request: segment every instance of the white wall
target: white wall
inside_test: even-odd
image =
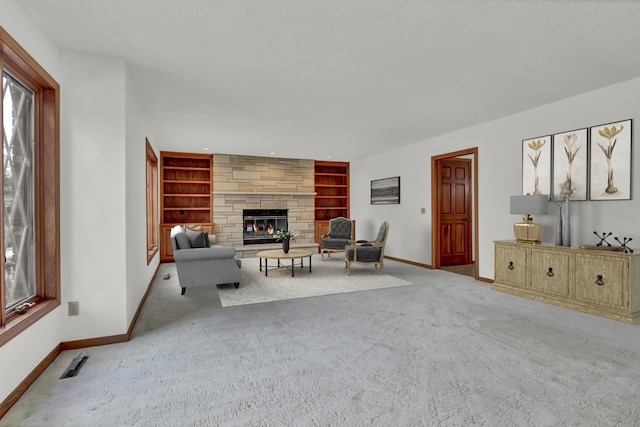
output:
[[[24,379],[62,340],[63,333],[62,324],[62,309],[58,308],[50,313],[43,319],[0,348],[0,401],[4,400]],[[3,0],[0,16],[0,25],[47,70],[50,75],[60,83],[62,66],[59,56],[59,49],[42,36],[27,18],[22,9],[12,0]]]
[[[60,342],[90,338],[97,338],[126,333],[158,264],[158,255],[149,266],[146,261],[146,208],[145,135],[153,142],[148,123],[130,86],[126,66],[122,60],[62,51],[45,39],[13,0],[3,0],[0,24],[57,80],[61,87],[60,178],[61,184],[60,217],[61,253],[61,306],[0,348],[0,401],[4,400]],[[80,316],[67,316],[67,303],[77,299],[80,303]]]
[[[61,63],[59,59],[60,52],[60,48],[45,37],[33,23],[31,19],[17,3],[13,0],[2,0],[0,7],[0,25],[33,57],[39,62],[52,77],[60,83],[61,69]]]
[[[151,133],[147,118],[140,105],[136,96],[136,86],[128,71],[126,77],[126,144],[125,148],[126,168],[126,257],[126,324],[130,325],[150,282],[159,264],[159,250],[147,267],[146,228],[146,139],[147,137],[159,160],[160,154],[155,144],[155,139]]]
[[[97,57],[65,52],[62,56],[65,70],[61,91],[61,237],[63,297],[62,302],[65,309],[69,300],[80,301],[80,316],[65,317],[65,340],[72,340],[120,334],[126,331],[126,273],[125,124],[125,63],[119,59]]]
[[[356,161],[351,163],[351,215],[357,222],[357,237],[364,238],[375,235],[374,229],[384,219],[390,220],[390,231],[386,255],[427,264],[432,262],[431,239],[431,157],[472,147],[478,147],[479,219],[479,271],[481,277],[493,279],[494,271],[493,240],[513,239],[512,224],[519,221],[520,217],[509,214],[509,195],[521,194],[521,140],[529,138],[634,118],[633,129],[637,126],[635,119],[640,118],[640,78],[638,78],[470,128],[465,129]],[[611,231],[614,236],[634,238],[631,247],[640,250],[640,234],[635,217],[640,209],[639,187],[640,175],[635,171],[639,166],[640,150],[633,149],[632,176],[632,201],[597,201],[573,202],[571,210],[572,245],[598,243],[593,231]],[[369,202],[370,180],[401,175],[401,205],[371,206]],[[548,216],[536,216],[536,222],[545,225],[543,242],[554,243],[555,205],[550,203]],[[420,215],[420,207],[426,207],[427,214]]]

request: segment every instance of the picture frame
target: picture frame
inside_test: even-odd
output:
[[[371,181],[371,192],[370,201],[371,205],[392,204],[400,204],[400,176],[374,180]]]
[[[588,128],[583,128],[570,131],[559,133],[553,135],[553,153],[552,157],[553,163],[552,177],[553,181],[552,190],[552,196],[554,200],[563,200],[567,193],[571,201],[586,201],[588,194],[588,169],[589,135]]]
[[[551,195],[551,135],[527,139],[522,141],[522,194],[540,195],[539,194]]]
[[[631,200],[632,120],[629,119],[590,127],[589,192],[589,200]]]

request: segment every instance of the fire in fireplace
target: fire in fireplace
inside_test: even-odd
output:
[[[278,230],[288,230],[288,209],[245,209],[243,212],[243,244],[247,245],[252,244],[263,244],[276,242]]]

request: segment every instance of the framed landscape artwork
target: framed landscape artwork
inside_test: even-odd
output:
[[[553,135],[553,187],[552,196],[554,200],[563,200],[568,193],[570,200],[584,201],[587,200],[588,173],[588,129],[584,128],[576,130],[560,133]]]
[[[522,194],[541,195],[541,194],[550,195],[551,185],[551,136],[544,136],[530,139],[523,140],[522,145]]]
[[[388,204],[400,204],[400,176],[375,180],[371,180],[371,205]]]
[[[631,198],[631,153],[632,147],[631,120],[627,120],[596,126],[590,128],[590,184],[589,196],[590,200],[627,200]]]

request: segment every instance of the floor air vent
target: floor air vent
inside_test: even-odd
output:
[[[69,365],[65,370],[61,376],[60,379],[72,377],[76,376],[83,365],[89,356],[84,354],[85,353],[81,353],[73,359]]]

